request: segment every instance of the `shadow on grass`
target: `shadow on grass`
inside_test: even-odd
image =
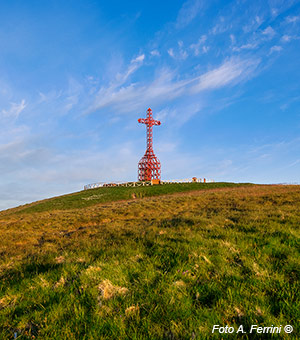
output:
[[[40,274],[46,273],[50,271],[57,270],[61,268],[62,264],[51,262],[48,260],[44,262],[36,258],[36,256],[31,256],[33,257],[29,257],[25,263],[21,264],[16,268],[12,268],[5,271],[0,275],[0,282],[9,282],[11,287],[18,285],[22,281],[27,278],[31,278]]]

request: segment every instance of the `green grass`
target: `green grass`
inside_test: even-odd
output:
[[[15,331],[20,339],[227,339],[242,338],[246,339],[275,338],[270,335],[224,335],[210,333],[214,324],[233,326],[244,325],[245,331],[253,324],[268,326],[292,325],[295,331],[289,336],[283,332],[276,338],[299,339],[299,283],[300,263],[299,259],[300,191],[299,186],[244,186],[220,187],[215,190],[190,191],[183,194],[176,194],[175,184],[168,188],[170,196],[163,187],[138,188],[101,188],[47,201],[0,216],[1,257],[0,268],[0,339],[13,339]],[[97,195],[103,192],[108,189],[111,197],[102,203],[82,199],[83,195]],[[132,192],[146,196],[164,194],[164,196],[116,202],[112,200],[131,198]],[[190,190],[191,186],[181,186],[179,191]],[[197,188],[214,188],[211,183]]]
[[[203,190],[228,187],[235,187],[251,185],[250,183],[238,183],[219,182],[215,183],[180,183],[164,185],[159,185],[139,187],[104,187],[86,190],[71,194],[53,198],[27,205],[22,206],[16,209],[20,212],[25,212],[30,213],[57,210],[64,210],[78,208],[83,208],[100,203],[105,203],[115,201],[132,199],[134,197],[139,198],[163,195],[168,194],[198,190]]]

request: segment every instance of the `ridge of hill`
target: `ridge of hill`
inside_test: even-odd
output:
[[[64,210],[80,208],[85,208],[95,204],[104,203],[123,200],[127,200],[135,198],[140,198],[156,196],[181,192],[185,192],[197,190],[205,190],[219,188],[245,186],[253,185],[250,183],[213,182],[215,183],[176,183],[172,184],[148,186],[134,187],[126,187],[122,186],[118,187],[103,187],[85,190],[69,194],[46,199],[23,205],[18,207],[0,211],[0,215],[23,212],[28,213],[57,210]]]
[[[245,334],[230,334],[230,339],[261,339],[261,334],[249,333],[251,325],[282,327],[280,339],[299,339],[300,299],[299,295],[300,277],[300,186],[244,185],[210,183],[189,191],[192,186],[171,187],[169,192],[157,191],[159,187],[149,187],[145,192],[139,188],[127,188],[128,192],[121,190],[104,191],[110,195],[86,199],[103,193],[102,188],[94,189],[60,197],[5,211],[0,216],[0,339],[13,339],[16,333],[18,339],[219,339],[225,334],[212,333],[213,325],[232,326],[237,331],[239,325],[243,325]],[[293,334],[285,334],[283,328],[286,324],[294,327]],[[273,334],[264,334],[264,338],[272,338]]]

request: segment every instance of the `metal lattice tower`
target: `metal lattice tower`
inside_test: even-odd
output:
[[[161,122],[153,119],[152,114],[152,110],[149,108],[147,111],[147,115],[146,119],[141,118],[137,121],[146,125],[147,127],[147,149],[144,155],[141,159],[138,164],[138,181],[149,181],[152,179],[159,179],[160,181],[161,175],[161,166],[160,162],[154,153],[153,148],[153,125],[161,125]]]

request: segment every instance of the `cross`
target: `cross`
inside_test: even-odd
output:
[[[138,122],[141,123],[145,124],[147,127],[147,151],[152,151],[153,149],[153,126],[156,125],[161,125],[161,122],[157,120],[154,120],[152,116],[152,112],[151,108],[148,108],[147,113],[147,117],[146,119],[142,118],[138,119]]]

